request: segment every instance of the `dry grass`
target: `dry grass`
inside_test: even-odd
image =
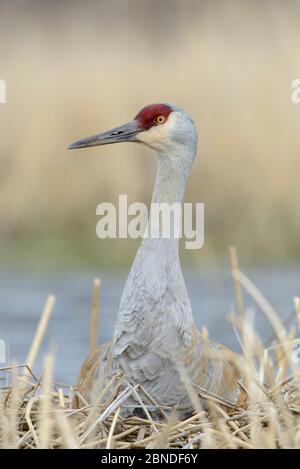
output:
[[[1,76],[7,83],[7,104],[1,108],[0,146],[1,166],[0,231],[5,252],[14,251],[14,236],[39,236],[34,251],[41,250],[43,259],[49,247],[40,243],[41,238],[65,233],[69,245],[72,235],[87,223],[89,234],[96,225],[95,208],[103,200],[116,200],[118,193],[128,193],[129,202],[149,199],[152,183],[148,175],[155,170],[147,151],[138,146],[109,147],[99,156],[95,152],[70,154],[64,150],[69,142],[128,120],[145,103],[162,100],[175,102],[191,112],[200,130],[200,150],[188,189],[187,200],[204,201],[209,208],[206,212],[206,244],[201,257],[214,258],[233,241],[249,259],[299,257],[300,203],[298,163],[300,149],[299,130],[299,108],[290,102],[291,81],[299,76],[299,3],[273,1],[257,8],[258,2],[198,2],[172,2],[172,19],[164,2],[120,2],[117,8],[90,9],[78,2],[71,10],[63,7],[53,15],[43,11],[32,20],[32,10],[15,10],[8,3],[0,5],[3,22],[0,34]],[[127,386],[118,375],[108,385],[107,392],[92,406],[71,387],[53,382],[53,356],[46,356],[43,376],[35,377],[32,368],[55,301],[52,296],[48,300],[25,365],[10,366],[11,386],[0,391],[0,447],[11,448],[300,448],[300,389],[299,368],[291,363],[291,345],[297,330],[281,323],[277,313],[253,284],[239,269],[232,250],[232,270],[237,298],[237,314],[230,317],[241,343],[243,353],[234,357],[244,376],[243,386],[248,399],[242,407],[236,407],[200,390],[208,409],[202,410],[202,402],[195,400],[196,414],[184,421],[178,421],[175,408],[166,420],[154,421],[150,411],[158,408],[141,385]],[[242,288],[251,295],[274,329],[275,339],[271,344],[264,345],[253,328],[250,311],[243,311]],[[133,393],[139,402],[142,417],[123,418],[121,411]],[[72,408],[73,396],[77,393],[81,408]],[[300,307],[296,298],[295,311],[299,329]],[[162,415],[169,414],[170,409],[159,409]]]
[[[290,358],[292,343],[296,333],[294,328],[284,328],[278,316],[263,296],[246,276],[238,270],[235,262],[232,271],[237,290],[245,288],[269,319],[277,337],[268,347],[263,345],[253,328],[247,311],[232,316],[232,322],[241,341],[243,353],[233,355],[243,375],[242,388],[246,397],[242,405],[238,406],[197,388],[191,391],[192,383],[186,383],[196,410],[193,416],[183,421],[177,419],[176,408],[160,408],[141,385],[132,386],[120,375],[116,375],[111,379],[94,404],[90,405],[76,389],[53,381],[53,355],[46,356],[43,374],[37,378],[28,365],[11,366],[2,370],[10,373],[12,385],[0,391],[0,447],[7,448],[219,448],[300,448],[300,382],[299,365],[295,365]],[[51,314],[54,298],[49,296],[29,355],[32,365],[44,332],[41,326]],[[122,417],[122,411],[133,405],[128,402],[130,396],[134,396],[139,408],[139,416]],[[97,280],[93,298],[93,319],[98,306],[97,292],[99,284]],[[295,299],[295,316],[299,318],[299,299]],[[78,408],[73,408],[74,396],[79,403]],[[154,413],[160,415],[160,419],[152,417]]]
[[[50,388],[52,364],[52,357],[48,356],[45,362],[46,367],[42,380],[32,377],[30,384],[19,377],[8,390],[2,390],[0,396],[1,409],[0,426],[0,447],[5,448],[126,448],[241,448],[245,449],[260,448],[300,448],[300,412],[299,377],[294,377],[270,387],[260,385],[254,380],[249,384],[248,402],[242,407],[229,408],[222,400],[206,398],[209,410],[196,413],[184,421],[177,421],[175,410],[168,420],[154,421],[149,412],[157,409],[141,386],[127,387],[120,393],[119,388],[125,382],[118,376],[106,389],[112,394],[109,400],[100,400],[96,406],[90,406],[81,396],[81,405],[79,409],[72,408],[74,389],[54,384]],[[120,416],[120,409],[126,408],[126,401],[133,393],[137,393],[141,402],[140,409],[144,409],[145,413],[144,417],[134,416],[125,419]],[[16,368],[10,368],[16,375]],[[162,413],[170,409],[160,409]]]

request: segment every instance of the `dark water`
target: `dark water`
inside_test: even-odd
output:
[[[56,379],[66,383],[74,383],[79,366],[88,353],[92,284],[94,276],[100,276],[102,280],[101,301],[101,312],[99,324],[99,342],[101,343],[111,338],[117,313],[119,300],[126,278],[127,273],[90,272],[70,271],[52,274],[38,273],[0,272],[0,339],[4,339],[9,344],[10,360],[16,363],[24,363],[42,310],[48,294],[53,293],[58,298],[34,369],[38,373],[41,369],[43,356],[50,349],[56,352]],[[234,294],[229,271],[223,270],[216,272],[204,270],[200,272],[187,272],[185,278],[193,309],[195,319],[197,326],[206,326],[209,330],[211,338],[239,351],[239,346],[231,325],[226,318],[234,306]],[[299,268],[259,269],[246,272],[268,299],[284,320],[293,310],[293,296],[300,296],[300,266]],[[265,339],[272,336],[273,331],[263,314],[251,299],[246,296],[245,303],[255,311],[255,323],[260,334]]]

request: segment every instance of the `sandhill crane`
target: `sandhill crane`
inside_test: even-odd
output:
[[[226,356],[225,347],[206,341],[195,327],[190,303],[182,274],[178,252],[178,239],[172,236],[168,239],[161,237],[154,239],[150,237],[143,239],[131,269],[121,298],[117,320],[112,341],[103,345],[90,355],[82,366],[77,383],[78,390],[88,399],[93,399],[97,381],[102,380],[118,370],[122,370],[128,382],[135,384],[140,383],[160,405],[169,406],[177,405],[178,412],[185,415],[193,410],[191,402],[180,369],[185,369],[191,383],[195,385],[195,389],[204,389],[231,402],[237,402],[240,398],[239,373],[232,359]],[[189,114],[175,105],[159,103],[144,107],[131,122],[100,134],[72,143],[69,148],[74,149],[121,142],[141,142],[157,152],[157,172],[153,194],[152,202],[171,204],[175,202],[182,202],[185,188],[197,150],[197,132],[193,121]]]

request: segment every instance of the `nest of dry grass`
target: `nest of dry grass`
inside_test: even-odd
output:
[[[235,354],[236,363],[243,376],[242,387],[246,398],[242,405],[235,405],[203,390],[195,392],[191,382],[186,385],[195,409],[194,415],[180,422],[174,409],[160,407],[141,385],[132,386],[119,374],[111,379],[94,404],[89,404],[73,387],[53,382],[54,357],[50,354],[46,357],[42,376],[36,377],[32,371],[34,362],[54,304],[54,297],[49,297],[44,310],[25,365],[11,366],[0,370],[11,375],[11,385],[0,390],[0,448],[114,448],[118,449],[139,448],[170,448],[174,449],[213,448],[300,448],[300,380],[299,365],[293,357],[295,340],[300,324],[300,299],[295,299],[295,314],[297,327],[288,327],[291,319],[284,325],[273,308],[247,277],[238,270],[236,257],[232,251],[232,271],[236,293],[238,313],[230,317],[241,344],[242,354]],[[274,330],[274,337],[269,344],[263,344],[253,327],[250,316],[243,308],[242,287],[249,293],[269,320]],[[95,345],[95,329],[100,283],[96,280],[93,298],[92,331],[91,344]],[[123,417],[122,411],[130,406],[132,396],[138,402],[139,416]],[[153,417],[154,410],[159,419]]]
[[[12,367],[14,384],[7,389],[2,390],[0,396],[1,413],[0,422],[0,445],[5,448],[114,448],[118,449],[139,448],[181,448],[185,449],[204,448],[292,448],[300,446],[300,379],[295,376],[270,388],[258,386],[260,397],[256,401],[248,397],[248,402],[242,407],[230,407],[215,398],[207,398],[208,410],[200,410],[184,421],[179,421],[176,417],[176,411],[160,421],[152,420],[151,411],[156,407],[141,386],[127,387],[120,391],[123,380],[117,376],[112,379],[107,387],[111,397],[107,400],[100,399],[93,407],[81,399],[82,404],[78,409],[72,406],[74,391],[71,387],[51,385],[49,381],[52,357],[48,357],[44,376],[42,380],[24,371],[24,367]],[[144,415],[125,418],[120,417],[120,411],[133,392],[138,395]],[[170,409],[160,408],[162,416]],[[16,371],[21,371],[21,375],[16,376]]]

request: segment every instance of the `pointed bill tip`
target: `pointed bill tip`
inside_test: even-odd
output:
[[[75,149],[79,147],[75,145],[77,144],[73,143],[71,145],[70,143],[67,147],[67,149],[69,149],[70,150],[71,149]]]
[[[96,146],[122,142],[132,142],[137,141],[136,135],[143,130],[137,125],[139,124],[135,120],[128,123],[96,135],[80,140],[74,142],[69,145],[67,149],[77,149]]]
[[[92,137],[94,138],[89,137],[91,138],[76,141],[70,144],[69,144],[67,148],[72,150],[73,149],[77,149],[84,148],[90,146],[95,146],[96,144],[96,138]]]

